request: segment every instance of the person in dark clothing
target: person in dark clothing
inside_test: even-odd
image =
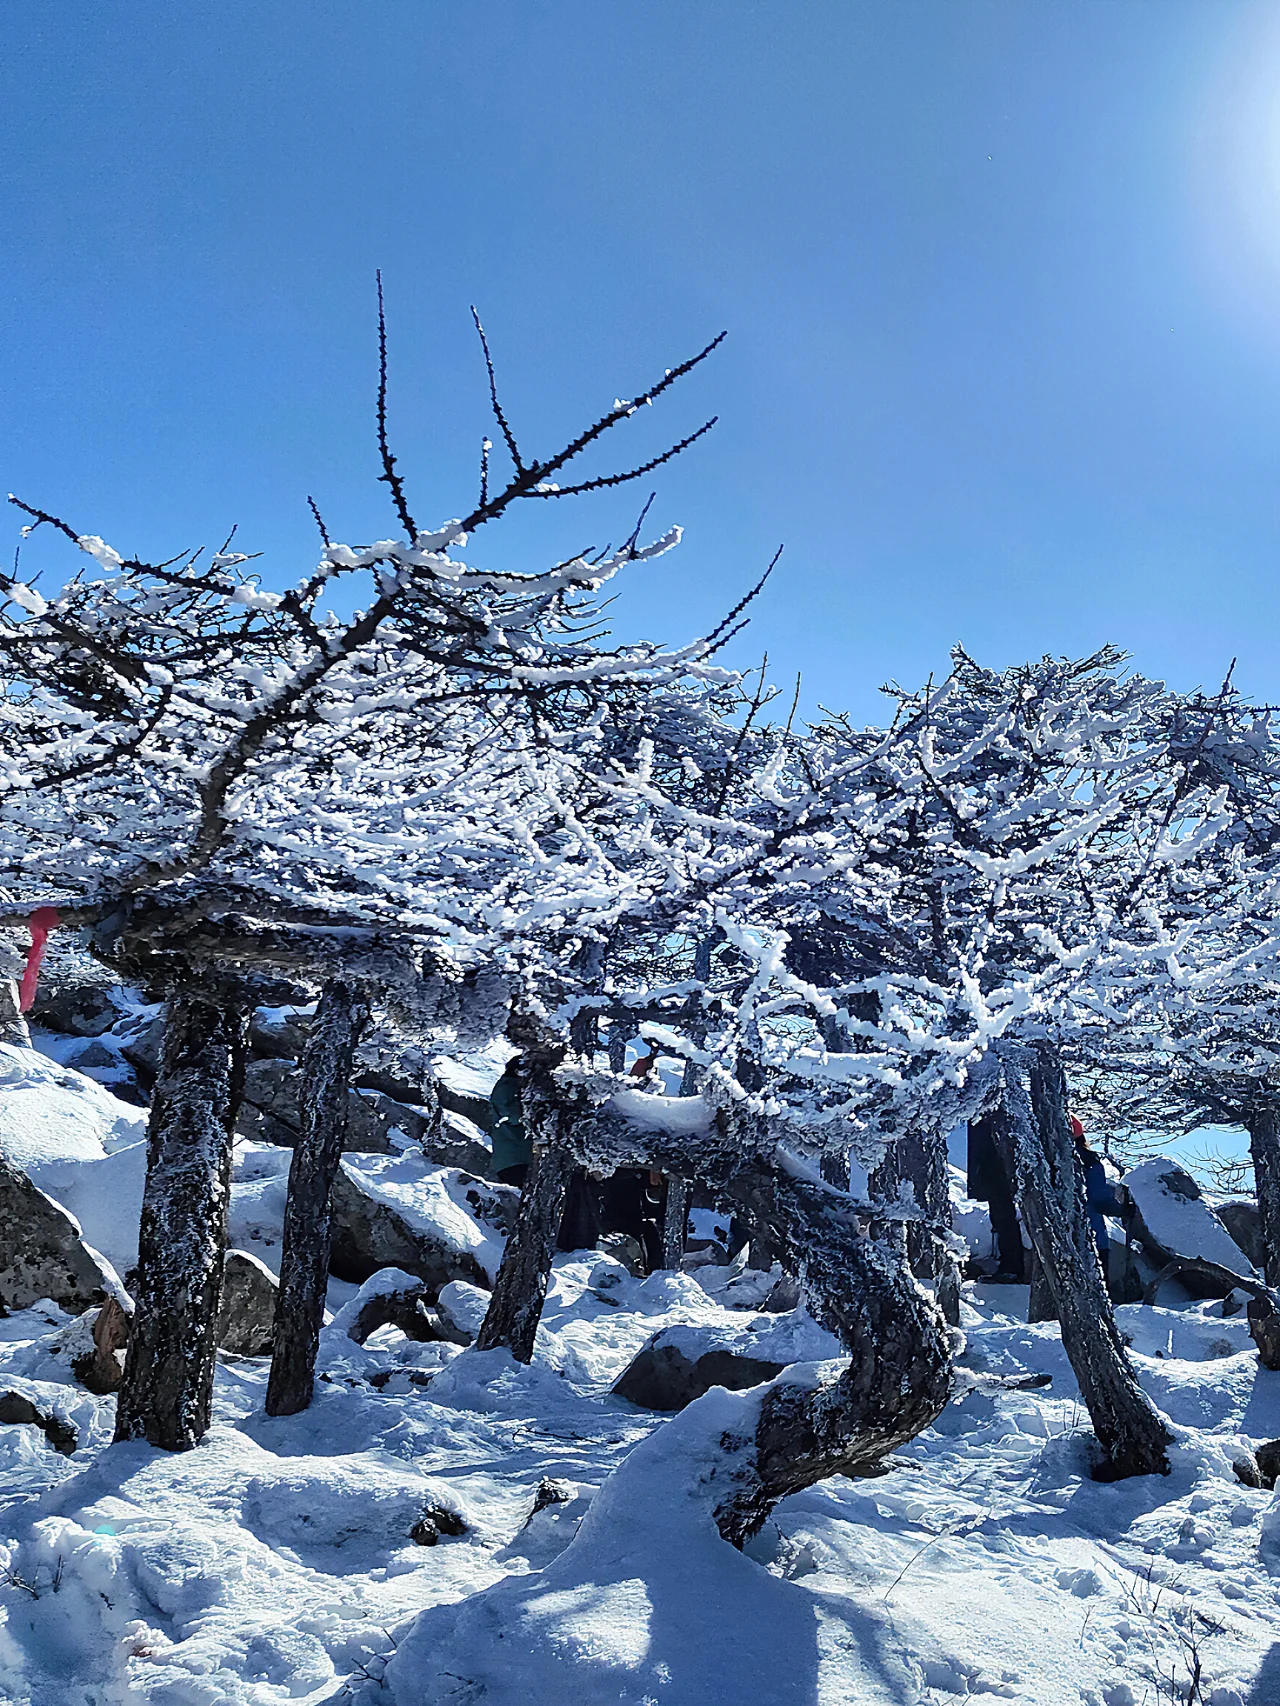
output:
[[[490,1128],[493,1176],[502,1183],[523,1187],[532,1155],[532,1144],[525,1131],[517,1066],[518,1057],[513,1057],[497,1082],[489,1098],[492,1112]]]
[[[523,1189],[533,1154],[533,1147],[525,1129],[517,1064],[518,1057],[512,1058],[490,1095],[491,1119],[490,1130],[494,1177],[501,1182]],[[581,1169],[576,1169],[570,1177],[556,1246],[561,1252],[593,1248],[600,1234],[599,1192],[595,1182]]]
[[[1102,1159],[1088,1144],[1083,1126],[1079,1119],[1072,1115],[1071,1125],[1076,1147],[1077,1162],[1083,1176],[1087,1213],[1104,1275],[1109,1273],[1110,1234],[1106,1224],[1107,1217],[1124,1218],[1125,1209],[1109,1179]]]

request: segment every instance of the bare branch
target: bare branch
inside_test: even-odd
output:
[[[391,453],[388,442],[386,405],[387,389],[387,347],[385,314],[381,270],[376,273],[377,289],[379,346],[379,377],[377,409],[378,442],[383,471],[378,480],[390,487],[397,514],[409,540],[416,538],[417,528],[407,507],[402,478],[396,471],[396,459]]]

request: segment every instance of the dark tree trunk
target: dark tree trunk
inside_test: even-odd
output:
[[[685,1180],[668,1176],[666,1186],[662,1238],[662,1265],[664,1269],[679,1270],[684,1255],[689,1204],[689,1187]]]
[[[1058,1319],[1056,1302],[1048,1281],[1044,1267],[1033,1247],[1029,1255],[1029,1294],[1027,1319],[1029,1324],[1051,1321]]]
[[[923,1219],[906,1223],[907,1249],[912,1272],[934,1285],[949,1322],[959,1324],[959,1277],[956,1263],[942,1236],[952,1223],[945,1134],[930,1130],[923,1133],[908,1133],[891,1142],[883,1161],[868,1180],[871,1201],[891,1205],[901,1201],[902,1187],[907,1184]]]
[[[574,1121],[591,1118],[590,1110],[580,1095],[557,1084],[553,1074],[563,1058],[563,1050],[534,1047],[520,1057],[518,1072],[524,1125],[534,1149],[515,1226],[507,1243],[491,1301],[475,1343],[478,1350],[505,1347],[520,1362],[530,1362],[569,1187],[576,1165],[569,1139]]]
[[[730,1181],[728,1189],[757,1224],[766,1226],[788,1264],[804,1270],[807,1306],[850,1352],[850,1363],[836,1378],[812,1386],[778,1383],[765,1394],[750,1451],[734,1465],[732,1494],[714,1513],[720,1532],[737,1546],[758,1530],[777,1501],[830,1475],[863,1473],[930,1424],[948,1401],[952,1355],[946,1325],[934,1300],[917,1285],[894,1245],[866,1235],[849,1200],[773,1167],[759,1166]],[[742,1443],[725,1441],[726,1451]]]
[[[216,1333],[221,1293],[235,1115],[243,1073],[245,1011],[218,994],[187,991],[173,999],[167,1008],[162,1061],[149,1116],[147,1166],[140,1226],[136,1309],[117,1408],[115,1440],[145,1439],[167,1450],[185,1450],[197,1445],[209,1424],[216,1357]]]
[[[1280,1288],[1280,1108],[1252,1110],[1248,1123],[1264,1258],[1264,1277],[1271,1288]]]
[[[556,1248],[558,1232],[574,1164],[571,1158],[558,1149],[536,1148],[524,1185],[516,1225],[508,1240],[492,1298],[476,1340],[477,1351],[505,1347],[518,1362],[531,1362],[536,1334]]]
[[[1139,1386],[1120,1339],[1089,1221],[1067,1113],[1065,1078],[1056,1051],[1044,1044],[1030,1048],[1029,1098],[1014,1056],[1002,1058],[1004,1099],[995,1126],[997,1144],[1009,1175],[1016,1183],[1022,1217],[1056,1306],[1064,1346],[1086,1405],[1104,1458],[1095,1472],[1100,1480],[1167,1471],[1170,1435],[1161,1416]]]
[[[315,1364],[328,1278],[331,1243],[331,1194],[346,1135],[352,1057],[369,1019],[369,1004],[361,992],[340,979],[324,986],[301,1062],[298,1098],[301,1130],[293,1151],[284,1217],[280,1280],[275,1312],[273,1354],[265,1406],[269,1415],[289,1415],[303,1410],[311,1403]]]

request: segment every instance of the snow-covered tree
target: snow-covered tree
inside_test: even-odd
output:
[[[644,643],[608,649],[578,630],[588,605],[621,569],[675,543],[675,533],[643,548],[638,528],[619,550],[526,576],[474,568],[458,558],[470,535],[521,499],[542,500],[620,485],[667,461],[707,427],[638,468],[563,485],[555,478],[608,431],[669,390],[714,344],[636,398],[619,402],[553,456],[525,460],[493,390],[494,411],[513,464],[508,482],[491,491],[486,444],[478,501],[466,518],[426,533],[415,524],[385,435],[385,353],[378,417],[383,468],[403,535],[362,548],[333,543],[325,530],[319,565],[282,591],[266,591],[229,547],[156,565],[125,556],[46,511],[21,504],[31,523],[63,532],[94,564],[49,598],[11,576],[0,582],[13,607],[0,630],[0,878],[15,922],[41,904],[56,906],[64,923],[89,927],[94,951],[169,999],[167,1041],[152,1115],[135,1329],[120,1404],[119,1437],[141,1434],[173,1448],[195,1443],[207,1422],[240,1036],[247,1007],[263,990],[312,986],[337,977],[371,982],[419,1024],[449,1005],[465,977],[502,915],[502,873],[556,836],[557,774],[570,761],[564,738],[595,718],[600,701],[683,679],[726,680],[708,660],[725,633],[674,651]]]

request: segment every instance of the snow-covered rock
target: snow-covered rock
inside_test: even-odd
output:
[[[269,1354],[272,1346],[275,1308],[278,1284],[270,1269],[250,1252],[234,1249],[227,1252],[224,1263],[223,1288],[217,1332],[218,1345],[234,1355],[255,1357]]]
[[[8,1310],[22,1309],[45,1297],[75,1313],[100,1303],[120,1286],[119,1276],[98,1253],[84,1242],[78,1222],[30,1181],[25,1174],[0,1158],[0,1306]]]
[[[1249,1275],[1252,1264],[1202,1194],[1195,1180],[1174,1162],[1158,1158],[1141,1164],[1125,1175],[1124,1182],[1138,1215],[1137,1233],[1155,1257],[1166,1259],[1178,1256],[1206,1261],[1239,1274]]]
[[[394,1158],[368,1155],[343,1159],[333,1192],[333,1236],[331,1269],[339,1278],[360,1284],[381,1268],[399,1268],[418,1278],[436,1295],[443,1286],[456,1279],[491,1288],[496,1276],[507,1234],[520,1197],[514,1189],[475,1178],[456,1169],[431,1165],[418,1155],[407,1152]]]
[[[774,1379],[789,1363],[827,1360],[843,1354],[838,1341],[815,1324],[801,1309],[785,1315],[759,1316],[749,1321],[663,1328],[649,1339],[613,1386],[614,1394],[647,1409],[677,1412],[715,1386],[738,1392]]]

